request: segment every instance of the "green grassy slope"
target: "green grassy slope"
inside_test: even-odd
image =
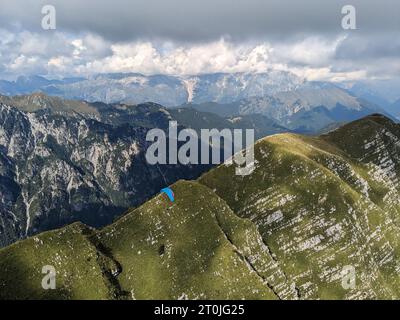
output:
[[[0,251],[0,298],[189,299],[382,299],[400,298],[400,282],[398,275],[400,264],[400,206],[398,176],[400,133],[397,125],[380,116],[370,116],[319,137],[312,138],[294,134],[278,134],[258,141],[255,146],[255,170],[250,176],[236,176],[234,165],[222,165],[206,173],[197,182],[180,181],[171,186],[177,199],[172,203],[163,195],[159,195],[137,208],[133,209],[113,224],[97,232],[77,224],[22,241]],[[47,264],[56,266],[59,289],[47,292],[41,289],[41,267]],[[355,267],[356,288],[345,289],[342,285],[342,269],[347,266]]]
[[[351,157],[331,143],[324,141],[329,139],[308,138],[291,134],[283,134],[265,138],[256,144],[256,169],[252,175],[245,177],[235,176],[233,166],[222,166],[204,175],[199,181],[211,188],[226,201],[235,213],[241,217],[249,219],[256,224],[264,241],[270,248],[283,270],[296,285],[302,298],[388,298],[399,297],[400,289],[397,271],[400,265],[399,254],[399,208],[398,193],[392,190],[393,182],[372,174],[369,166]],[[344,290],[341,285],[341,271],[346,264],[355,267],[358,284],[354,290]],[[229,178],[230,184],[224,183]],[[356,140],[352,143],[360,143]]]
[[[14,244],[0,251],[0,299],[110,299],[115,297],[113,286],[107,278],[105,270],[112,269],[114,262],[100,253],[89,239],[93,234],[93,230],[86,227],[79,223],[75,223],[65,228],[45,233]],[[56,290],[43,290],[42,285],[42,279],[46,275],[42,273],[42,268],[47,265],[52,266],[56,269]]]
[[[262,241],[255,226],[249,221],[236,217],[221,199],[210,190],[198,183],[181,181],[171,187],[179,197],[172,205],[167,199],[160,195],[132,211],[112,225],[95,234],[90,230],[78,224],[23,241],[0,251],[0,264],[4,272],[0,275],[0,287],[12,289],[4,292],[0,298],[30,298],[41,299],[64,298],[79,299],[83,298],[96,299],[118,298],[123,299],[176,299],[180,298],[199,299],[274,299],[286,297],[294,297],[294,291],[289,285],[287,280],[270,255],[264,250]],[[41,280],[43,276],[40,272],[43,265],[53,265],[57,272],[57,290],[41,290]]]
[[[256,299],[261,298],[272,299],[277,298],[272,289],[274,285],[278,286],[278,291],[288,295],[290,291],[283,277],[279,278],[279,273],[271,257],[261,249],[261,245],[256,228],[248,221],[236,217],[221,199],[207,188],[195,182],[180,181],[171,187],[178,198],[172,205],[164,195],[159,195],[101,232],[98,239],[107,247],[111,249],[115,259],[121,263],[123,271],[118,279],[122,289],[136,299],[176,299],[180,298],[199,299]],[[265,269],[261,275],[257,270],[257,264],[263,265]],[[256,257],[254,262],[249,262],[252,256]],[[274,278],[273,273],[277,274]]]

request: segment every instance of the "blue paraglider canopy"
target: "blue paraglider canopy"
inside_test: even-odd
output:
[[[159,192],[164,193],[168,196],[168,197],[170,201],[174,202],[174,193],[171,188],[167,187],[160,190],[162,191]]]

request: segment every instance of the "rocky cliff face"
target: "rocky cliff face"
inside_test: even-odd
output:
[[[92,107],[79,113],[70,108],[66,111],[61,108],[56,109],[48,102],[54,102],[53,98],[40,97],[26,104],[20,99],[10,102],[17,107],[3,103],[0,106],[0,246],[6,245],[18,239],[74,221],[79,220],[93,226],[100,226],[111,222],[115,216],[120,214],[129,207],[140,204],[163,187],[181,178],[194,178],[206,168],[201,166],[148,166],[144,156],[146,131],[152,126],[167,128],[170,116],[159,106],[151,104],[140,106],[131,117],[124,120],[114,121],[111,117],[121,113],[116,112],[103,113],[103,119],[97,110]],[[148,121],[143,124],[142,119]]]

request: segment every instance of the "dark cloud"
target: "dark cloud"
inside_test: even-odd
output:
[[[31,30],[40,30],[41,7],[46,4],[54,4],[57,10],[58,28],[74,32],[89,31],[100,35],[109,40],[114,41],[154,38],[161,38],[179,41],[207,41],[224,37],[241,40],[251,38],[278,37],[288,37],[298,33],[336,33],[341,31],[342,5],[353,4],[357,10],[358,33],[385,32],[392,30],[400,30],[400,20],[398,16],[400,9],[400,0],[344,0],[330,1],[312,0],[167,0],[41,0],[1,0],[0,5],[0,16],[3,26],[20,25]]]
[[[394,58],[399,57],[400,51],[400,41],[399,30],[397,33],[393,32],[381,33],[371,33],[368,37],[359,35],[357,33],[351,34],[343,41],[337,49],[336,54],[336,59],[351,59],[355,60],[364,59],[387,58]]]

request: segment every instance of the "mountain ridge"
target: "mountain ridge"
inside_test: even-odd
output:
[[[171,186],[175,194],[175,203],[160,194],[125,215],[109,226],[95,232],[95,237],[120,267],[117,271],[113,262],[105,274],[112,274],[122,293],[114,298],[129,299],[312,299],[391,299],[400,297],[400,284],[396,272],[400,265],[400,222],[399,218],[400,208],[398,175],[400,136],[399,126],[384,116],[375,114],[342,127],[320,137],[310,137],[292,133],[276,134],[257,141],[255,145],[255,171],[249,176],[235,176],[233,165],[223,164],[205,173],[196,181],[179,181]],[[0,250],[0,265],[4,271],[0,276],[0,286],[10,288],[11,266],[15,255],[20,256],[22,252],[32,252],[31,244],[42,240],[40,235]],[[37,287],[34,291],[22,283],[23,277],[17,277],[17,282],[34,297],[46,298],[46,292],[40,289],[40,275],[28,283]],[[356,287],[343,288],[343,270],[347,266],[355,267]],[[66,298],[82,295],[79,284],[66,287]],[[31,273],[39,261],[29,257],[24,263]],[[57,266],[68,273],[72,270],[67,261]],[[96,293],[88,291],[85,298],[97,298]],[[355,150],[349,148],[349,142],[360,145]],[[44,249],[48,245],[57,252],[57,247],[45,242]],[[73,261],[80,266],[84,260],[79,258]],[[54,263],[49,256],[45,263]],[[68,279],[61,275],[62,284]],[[102,281],[100,276],[93,281]]]
[[[187,104],[180,107],[193,108],[199,111],[214,113],[220,116],[240,116],[256,114],[262,115],[274,120],[278,124],[291,130],[303,133],[317,133],[324,128],[335,123],[352,121],[363,117],[369,114],[378,112],[384,114],[389,117],[393,117],[377,105],[351,95],[350,93],[333,85],[324,86],[320,84],[316,84],[318,88],[311,87],[285,92],[279,92],[271,96],[255,97],[245,99],[227,104],[219,104],[214,102],[199,104]]]

